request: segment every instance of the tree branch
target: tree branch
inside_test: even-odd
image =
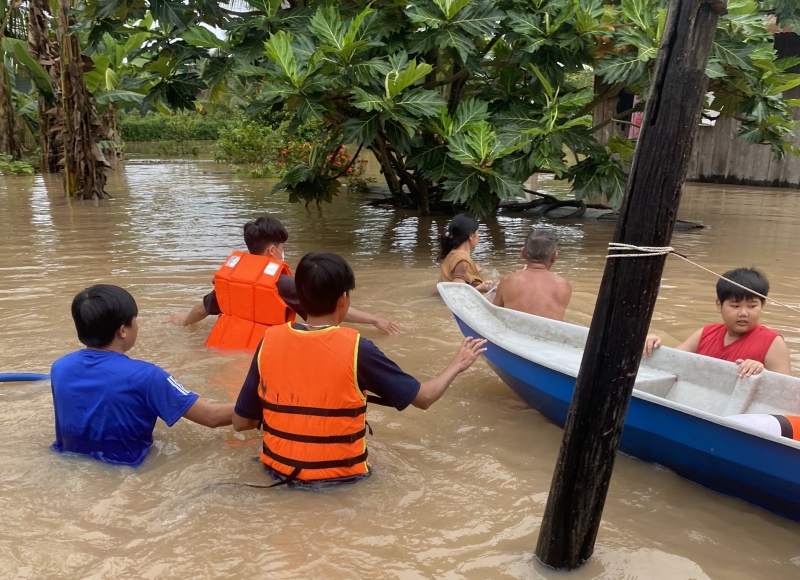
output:
[[[573,117],[573,119],[579,118],[591,112],[599,104],[604,101],[615,97],[625,88],[626,84],[624,83],[618,83],[618,84],[608,90],[609,91],[602,92],[597,95],[586,105],[579,110]]]
[[[265,14],[260,11],[240,12],[232,10],[227,9],[220,6],[219,11],[229,16],[240,17],[252,17],[261,16]]]
[[[387,142],[387,155],[398,176],[409,189],[410,192],[418,197],[420,194],[419,189],[416,183],[407,171],[401,161],[401,157],[399,153],[391,143]]]
[[[595,126],[590,129],[590,133],[593,133],[613,122],[617,122],[628,123],[620,120],[620,119],[631,114],[632,113],[637,111],[637,107],[633,107],[625,111],[623,111],[607,119],[599,124]],[[627,124],[633,124],[632,122]]]
[[[425,89],[431,89],[451,84],[460,80],[466,80],[469,76],[469,71],[466,69],[461,69],[456,73],[442,80],[438,81],[430,81],[423,84],[422,87]]]
[[[508,58],[501,61],[493,60],[488,61],[484,61],[479,64],[480,67],[497,67],[506,66],[511,64]]]
[[[363,145],[360,145],[355,153],[352,158],[349,164],[338,174],[332,177],[331,179],[337,179],[343,176],[350,169],[357,159],[359,154],[362,149]]]
[[[481,58],[485,57],[491,50],[497,42],[503,35],[505,32],[504,30],[496,33],[495,35],[487,45],[481,55]]]

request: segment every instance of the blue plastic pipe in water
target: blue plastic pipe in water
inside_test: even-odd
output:
[[[49,374],[31,373],[0,373],[0,382],[9,382],[32,381],[46,380],[50,378]]]

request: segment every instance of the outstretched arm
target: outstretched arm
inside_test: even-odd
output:
[[[697,353],[703,329],[701,328],[696,331],[691,335],[686,340],[676,347],[677,350],[685,351],[686,352]]]
[[[395,323],[383,318],[358,310],[351,306],[350,306],[344,318],[345,322],[361,324],[370,324],[382,331],[392,335],[400,334],[400,329]]]
[[[250,368],[240,391],[233,414],[232,421],[233,426],[236,431],[242,431],[254,429],[258,427],[262,413],[262,403],[259,393],[259,385],[261,380],[259,368],[259,359],[261,352],[262,343],[260,342],[252,359]]]
[[[441,397],[460,373],[469,368],[486,349],[482,347],[487,341],[483,339],[475,339],[466,336],[453,360],[437,377],[421,383],[419,391],[411,404],[422,409],[427,409]]]
[[[234,405],[233,403],[213,403],[199,397],[196,402],[184,413],[183,418],[208,427],[213,428],[224,426],[231,425]]]
[[[698,348],[703,329],[701,328],[694,333],[674,349],[689,352],[696,353]],[[647,334],[643,356],[648,357],[653,354],[654,349],[661,347],[661,338],[654,334]]]
[[[188,326],[194,323],[199,322],[206,318],[208,314],[202,301],[194,306],[188,313],[171,313],[164,322],[179,326]]]
[[[259,420],[255,419],[250,419],[240,416],[234,412],[232,418],[232,424],[236,432],[244,431],[258,428]]]

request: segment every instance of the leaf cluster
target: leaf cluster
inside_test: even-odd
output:
[[[625,88],[645,103],[667,13],[668,0],[547,0],[376,0],[366,5],[362,0],[256,0],[232,7],[207,0],[89,0],[83,14],[88,44],[109,46],[107,36],[124,45],[137,34],[140,46],[129,51],[124,63],[139,63],[140,75],[117,89],[146,92],[146,101],[156,106],[194,107],[199,95],[209,103],[226,98],[255,119],[281,112],[297,119],[290,132],[303,123],[320,123],[328,136],[314,162],[301,164],[287,173],[281,186],[296,200],[330,199],[335,191],[326,156],[349,143],[374,152],[396,197],[420,204],[423,194],[486,215],[502,200],[522,195],[522,182],[543,167],[571,180],[577,197],[605,196],[618,204],[624,188],[626,166],[621,143],[599,144],[591,113],[596,106]],[[782,93],[800,84],[800,76],[789,71],[800,59],[776,59],[773,36],[779,26],[795,25],[798,4],[784,0],[730,0],[727,14],[721,17],[707,71],[715,109],[741,120],[741,136],[752,143],[769,143],[777,157],[792,151],[789,141],[797,124]],[[593,88],[585,77],[596,79]]]

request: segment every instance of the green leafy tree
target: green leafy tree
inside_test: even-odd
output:
[[[666,1],[624,0],[609,5],[600,0],[378,0],[368,4],[359,0],[256,0],[233,8],[209,2],[168,0],[136,4],[120,0],[92,0],[85,15],[100,27],[122,35],[126,25],[150,10],[161,28],[160,37],[147,48],[151,69],[164,77],[147,98],[171,106],[191,106],[202,88],[213,88],[232,76],[246,79],[254,89],[247,110],[253,114],[282,110],[293,111],[299,123],[316,121],[324,125],[328,139],[308,161],[287,174],[280,186],[294,199],[329,199],[336,186],[327,159],[339,148],[350,143],[373,152],[396,202],[428,212],[434,203],[457,204],[485,216],[503,200],[521,195],[523,181],[542,168],[573,181],[577,197],[607,196],[614,204],[621,199],[625,178],[625,161],[631,151],[618,141],[600,143],[597,130],[614,119],[594,121],[593,110],[626,89],[645,102],[666,14]],[[733,0],[720,22],[708,71],[715,109],[741,120],[741,136],[752,143],[768,143],[777,158],[794,151],[789,141],[796,124],[783,92],[800,84],[800,76],[787,72],[799,59],[777,60],[772,37],[778,26],[797,24],[797,2]],[[207,27],[222,28],[225,39]],[[587,75],[596,78],[593,87],[584,81]]]
[[[93,69],[85,74],[86,87],[93,95],[100,117],[101,126],[100,130],[101,138],[108,145],[104,148],[115,152],[121,139],[117,125],[116,109],[124,106],[141,103],[150,87],[141,85],[138,81],[144,67],[149,61],[143,57],[132,58],[134,51],[138,52],[150,37],[149,29],[152,25],[152,18],[148,17],[139,24],[140,31],[118,40],[107,32],[103,34],[101,41],[87,50],[86,54],[92,58]],[[140,85],[136,91],[125,89],[130,85]]]

